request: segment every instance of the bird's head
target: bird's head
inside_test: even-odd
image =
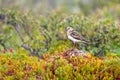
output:
[[[73,29],[73,28],[68,26],[66,29],[66,32],[72,31]]]

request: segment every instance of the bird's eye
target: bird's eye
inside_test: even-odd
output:
[[[67,27],[66,30],[67,31],[71,29],[70,27]]]

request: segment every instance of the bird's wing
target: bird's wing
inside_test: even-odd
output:
[[[84,37],[79,35],[78,32],[77,32],[73,30],[70,34],[73,38],[83,41],[87,42],[86,41]]]

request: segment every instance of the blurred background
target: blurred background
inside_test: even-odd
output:
[[[120,0],[0,0],[0,80],[85,80],[120,80],[120,58],[117,57],[118,56],[120,57]],[[66,27],[70,26],[79,33],[80,36],[83,36],[88,43],[79,42],[77,47],[71,42],[66,34]],[[82,54],[88,52],[93,55],[86,55],[81,58],[78,53]],[[97,58],[93,56],[94,55],[101,58]],[[32,56],[38,56],[36,57],[30,57]]]
[[[93,45],[86,46],[86,45],[80,43],[81,47],[89,51],[91,51],[91,53],[98,53],[111,52],[118,53],[120,54],[119,45],[120,47],[120,37],[118,32],[120,31],[118,28],[120,27],[120,0],[0,0],[0,20],[1,18],[0,27],[0,48],[1,50],[6,49],[6,50],[10,48],[17,49],[21,49],[21,46],[32,53],[33,52],[37,53],[35,52],[45,53],[46,51],[51,52],[57,50],[63,51],[67,49],[72,47],[71,43],[67,38],[64,31],[67,26],[69,25],[71,26],[87,39],[90,40]],[[110,34],[106,34],[106,32],[108,33]]]
[[[113,6],[120,3],[120,0],[0,0],[0,9],[4,8],[19,9],[22,11],[27,10],[31,10],[35,12],[36,13],[38,12],[45,13],[45,12],[57,9],[57,10],[60,9],[64,9],[66,12],[77,13],[81,11],[82,12],[85,14],[89,14],[90,13],[94,10],[102,8],[106,6],[110,6],[109,5]]]

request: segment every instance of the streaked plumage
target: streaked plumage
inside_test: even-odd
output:
[[[87,42],[84,37],[79,35],[77,31],[76,31],[72,28],[71,27],[67,27],[66,29],[68,38],[69,39],[73,41],[73,43],[80,42],[87,43]]]

